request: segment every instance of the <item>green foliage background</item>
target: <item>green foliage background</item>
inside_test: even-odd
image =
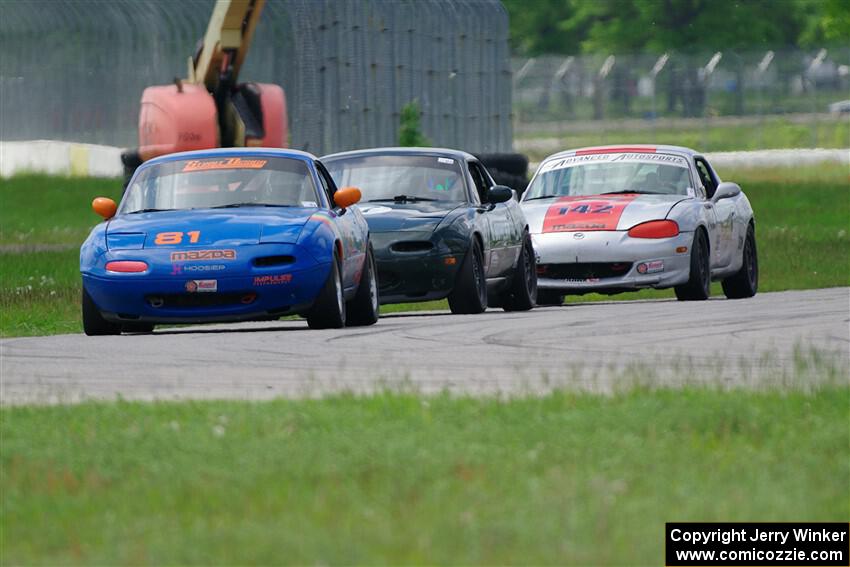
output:
[[[721,49],[734,50],[786,47],[814,48],[829,45],[845,45],[850,37],[850,2],[844,0],[535,0],[502,0],[510,16],[511,43],[515,52],[527,55],[550,53],[572,54],[593,53],[664,52],[669,50],[692,53]]]

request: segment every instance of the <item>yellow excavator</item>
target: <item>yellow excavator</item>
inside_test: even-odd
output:
[[[126,185],[136,168],[148,159],[173,152],[222,147],[260,146],[265,147],[288,147],[288,120],[285,93],[279,85],[249,82],[241,84],[237,82],[266,0],[217,0],[205,34],[194,55],[188,59],[188,74],[186,79],[175,78],[172,84],[148,87],[143,91],[139,119],[139,147],[122,153]]]

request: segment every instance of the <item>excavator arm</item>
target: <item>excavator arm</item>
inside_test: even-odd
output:
[[[232,87],[235,83],[252,41],[254,32],[266,0],[218,0],[211,16],[198,57],[189,57],[187,82],[199,85],[204,85],[209,92],[214,93],[221,87]]]
[[[273,147],[286,147],[288,140],[288,122],[284,90],[277,85],[256,83],[237,83],[238,76],[249,49],[266,0],[217,0],[200,48],[195,57],[189,57],[187,79],[174,79],[173,84],[147,87],[142,94],[139,122],[139,147],[122,153],[126,184],[137,167],[147,160],[166,153],[220,147],[258,146]]]

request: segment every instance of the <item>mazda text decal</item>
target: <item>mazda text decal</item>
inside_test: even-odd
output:
[[[172,252],[170,256],[171,262],[199,261],[206,260],[234,260],[236,257],[236,251],[232,249],[225,249],[223,250],[196,250]]]

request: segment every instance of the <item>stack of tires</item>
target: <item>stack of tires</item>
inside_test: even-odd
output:
[[[477,157],[487,169],[497,184],[507,186],[514,190],[520,195],[524,192],[528,183],[527,171],[528,167],[528,157],[522,154],[512,153],[493,153],[491,154],[479,154]]]

